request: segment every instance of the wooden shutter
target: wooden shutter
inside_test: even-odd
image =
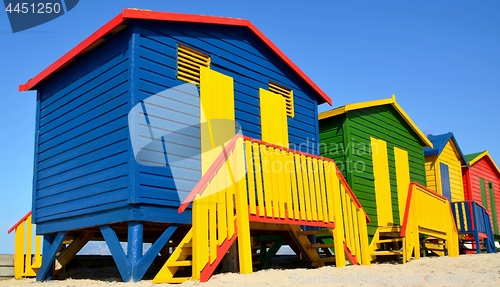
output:
[[[294,105],[293,90],[284,87],[274,83],[270,82],[268,86],[269,91],[281,95],[284,99],[285,97],[286,105],[286,112],[287,116],[294,118]]]
[[[207,55],[194,49],[182,45],[178,45],[177,74],[177,78],[184,81],[198,85],[200,85],[200,67],[210,68],[210,57]]]

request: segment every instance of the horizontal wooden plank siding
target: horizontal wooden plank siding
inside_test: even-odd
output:
[[[386,141],[389,166],[392,207],[394,224],[400,224],[397,191],[397,186],[394,153],[394,147],[398,147],[408,152],[410,175],[410,181],[426,184],[425,164],[422,144],[419,138],[400,116],[390,105],[352,111],[348,113],[349,136],[355,149],[351,150],[350,157],[350,162],[358,162],[360,166],[364,166],[363,171],[357,170],[351,174],[353,182],[351,186],[360,200],[362,204],[373,219],[369,226],[376,226],[377,222],[373,180],[373,167],[371,159],[371,153],[366,151],[370,141],[370,136]]]
[[[438,161],[447,164],[449,169],[450,188],[451,192],[451,197],[453,202],[464,201],[464,194],[462,178],[460,155],[456,149],[455,149],[452,144],[449,140],[445,147],[439,156]]]
[[[479,180],[480,178],[484,179],[486,192],[486,198],[487,206],[483,206],[490,212],[490,216],[492,216],[491,211],[492,211],[491,206],[489,190],[488,185],[490,181],[493,185],[494,195],[497,217],[497,222],[500,223],[500,179],[494,171],[487,159],[484,156],[482,159],[472,165],[469,171],[470,175],[472,200],[473,200],[482,205],[481,190]]]
[[[425,167],[426,173],[427,187],[432,190],[439,192],[437,182],[436,184],[437,176],[436,172],[437,156],[435,155],[430,155],[425,157]]]
[[[462,166],[462,175],[464,194],[464,200],[474,200],[472,195],[471,186],[471,181],[469,177],[470,174],[468,166]]]
[[[34,204],[35,222],[50,227],[50,222],[93,214],[126,206],[129,183],[128,167],[129,155],[127,116],[129,109],[128,83],[129,71],[129,49],[130,29],[125,29],[109,40],[101,45],[99,50],[94,50],[78,59],[65,70],[42,84],[39,89],[39,109],[37,119],[38,132],[35,159]]]
[[[316,98],[308,86],[299,78],[253,35],[243,28],[214,25],[136,21],[140,28],[140,42],[138,82],[139,88],[137,102],[165,90],[185,83],[177,78],[177,46],[180,44],[194,49],[210,56],[211,69],[234,78],[235,116],[245,135],[261,140],[259,96],[259,88],[268,89],[269,80],[294,90],[295,118],[288,118],[290,148],[312,153],[318,154],[318,148]],[[169,206],[179,206],[178,192],[182,198],[190,191],[201,177],[201,166],[198,156],[191,159],[190,167],[186,169],[182,180],[174,181],[169,167],[139,166],[140,202]],[[167,121],[174,119],[182,123],[185,116],[195,117],[199,119],[199,99],[186,97],[181,104],[190,109],[182,108],[183,115],[172,113],[165,116]],[[200,151],[200,132],[192,129],[193,133],[187,144],[194,154],[196,150]],[[186,141],[182,141],[182,145],[186,145]],[[167,157],[171,158],[167,149]]]
[[[341,171],[344,177],[347,178],[347,166],[345,163],[345,151],[344,143],[343,124],[346,117],[340,116],[334,118],[322,120],[319,127],[320,137],[320,154],[325,157],[330,158],[334,160]]]
[[[322,144],[342,144],[343,150],[344,162],[349,163],[345,170],[344,175],[365,210],[370,217],[371,221],[368,225],[369,236],[373,236],[378,226],[372,158],[370,146],[370,136],[386,142],[389,166],[392,207],[394,224],[400,224],[394,150],[395,146],[408,152],[410,180],[423,184],[426,183],[426,175],[423,148],[420,139],[391,106],[387,105],[350,111],[345,114],[326,119],[320,120],[320,135]],[[322,150],[324,156],[340,160],[340,156],[330,156]]]
[[[173,99],[162,95],[164,102],[150,105],[147,99],[164,91],[186,83],[177,79],[177,45],[181,44],[210,55],[211,69],[234,78],[235,118],[246,136],[261,140],[259,89],[267,89],[270,81],[293,91],[294,117],[287,117],[290,148],[318,155],[317,93],[265,44],[246,28],[220,25],[194,24],[154,21],[130,20],[123,29],[107,38],[78,57],[66,67],[38,85],[39,100],[37,104],[37,130],[34,175],[34,218],[42,232],[52,232],[127,220],[190,223],[190,211],[179,216],[176,209],[181,201],[193,188],[201,177],[200,150],[200,100],[196,93]],[[139,163],[134,157],[129,131],[128,113],[136,107],[143,112],[134,115],[143,119],[151,130],[165,132],[158,144],[152,141],[147,152],[142,154],[150,163]],[[146,130],[141,130],[137,136],[146,136]]]

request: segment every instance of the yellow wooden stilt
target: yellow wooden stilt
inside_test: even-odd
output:
[[[25,238],[24,236],[25,226],[25,222],[23,222],[15,229],[14,254],[14,275],[16,279],[21,279],[23,275],[24,271],[24,255],[25,257],[24,248],[24,242]]]
[[[245,274],[252,272],[252,256],[249,221],[247,191],[246,181],[244,177],[242,179],[238,180],[235,186],[236,216],[238,235],[238,246],[240,269],[240,273]],[[233,167],[237,170],[236,174],[244,173],[244,153],[242,149],[243,145],[242,139],[238,139],[235,151],[236,159],[237,164]]]
[[[344,267],[346,264],[344,253],[344,231],[343,220],[341,192],[338,176],[328,176],[327,179],[327,184],[332,191],[334,208],[334,219],[336,224],[333,231],[334,243],[334,248],[336,256],[336,267]],[[330,170],[334,171],[336,170],[334,164],[330,162]]]

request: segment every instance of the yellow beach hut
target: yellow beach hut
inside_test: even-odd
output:
[[[433,143],[433,148],[426,147],[424,150],[426,170],[427,186],[431,189],[444,196],[447,197],[450,202],[464,201],[464,194],[461,167],[468,164],[452,132],[444,134],[438,135],[428,135],[429,140]]]

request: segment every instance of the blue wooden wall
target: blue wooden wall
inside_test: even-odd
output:
[[[136,30],[141,36],[139,40],[139,88],[138,99],[143,100],[161,91],[185,83],[176,78],[177,56],[177,45],[181,44],[194,48],[211,56],[211,68],[233,78],[235,91],[235,114],[237,122],[242,126],[243,134],[261,140],[259,97],[259,88],[268,89],[268,84],[271,80],[294,90],[295,118],[288,118],[290,147],[311,153],[318,154],[317,146],[318,138],[317,105],[316,94],[264,44],[245,28],[215,25],[140,21]],[[173,206],[178,206],[179,202],[177,198],[176,189],[181,189],[180,193],[189,193],[201,176],[200,169],[186,170],[192,174],[183,182],[182,187],[175,186],[168,171],[163,173],[160,168],[141,166],[139,170],[140,176],[140,201],[144,203],[152,203]]]
[[[37,122],[38,132],[36,136],[33,208],[35,223],[41,223],[115,209],[127,206],[127,194],[129,186],[129,152],[127,117],[129,109],[129,49],[130,29],[125,29],[98,48],[77,60],[67,68],[51,77],[38,88],[38,99]]]
[[[182,180],[173,182],[170,167],[147,166],[139,164],[135,161],[130,142],[127,117],[129,110],[151,96],[184,83],[176,79],[177,43],[183,44],[211,55],[211,68],[234,78],[236,118],[246,136],[261,139],[260,127],[259,88],[267,89],[269,80],[290,88],[294,91],[295,118],[288,118],[290,147],[303,151],[318,154],[317,94],[266,46],[246,28],[214,25],[139,21],[134,21],[125,29],[113,36],[38,86],[37,130],[35,152],[33,210],[38,233],[43,233],[80,228],[108,223],[132,220],[190,223],[190,212],[178,215],[176,209],[179,205],[178,190],[186,195],[201,176],[199,164],[191,164]],[[191,98],[179,105],[191,105],[191,109],[182,110],[194,117],[199,117],[199,109]],[[199,150],[199,141],[191,140],[178,145]]]

